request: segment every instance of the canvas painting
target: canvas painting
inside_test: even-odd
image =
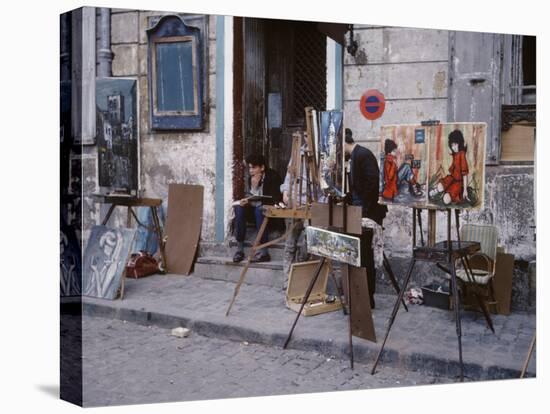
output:
[[[427,176],[428,165],[429,128],[418,125],[394,125],[392,126],[382,126],[381,131],[380,175],[379,202],[385,204],[395,204],[409,206],[416,206],[426,204],[427,200]]]
[[[99,185],[108,188],[133,194],[137,194],[138,181],[137,106],[137,83],[136,79],[112,78],[101,78],[96,80],[96,112],[98,140]]]
[[[434,126],[430,146],[428,176],[429,180],[429,205],[444,208],[473,209],[481,209],[484,204],[485,145],[486,139],[487,123],[450,123]]]
[[[74,230],[74,226],[69,226],[65,224],[63,218],[61,218],[60,237],[60,296],[77,296],[81,294],[81,249]]]
[[[343,149],[343,112],[339,111],[324,111],[320,113],[320,131],[318,147],[319,149],[319,169],[321,190],[326,194],[342,195],[343,187],[344,168]]]
[[[317,227],[309,226],[306,229],[307,249],[308,253],[328,258],[332,260],[352,265],[357,267],[361,267],[360,245],[360,241],[359,237],[350,236],[345,234],[334,232]]]
[[[111,228],[104,226],[93,226],[84,255],[83,272],[83,295],[107,299],[115,299],[120,286],[124,270],[129,257],[136,230],[123,228]]]

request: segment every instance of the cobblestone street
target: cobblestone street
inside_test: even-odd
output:
[[[355,363],[354,371],[350,369],[349,361],[329,358],[312,351],[284,350],[280,348],[242,342],[236,342],[201,336],[192,332],[188,338],[173,337],[167,329],[96,317],[85,317],[83,321],[83,371],[84,406],[112,405],[271,395],[407,386],[425,384],[454,382],[454,380],[398,370],[390,367],[380,368],[375,376],[370,375],[371,365]]]

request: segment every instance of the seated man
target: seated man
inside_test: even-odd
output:
[[[277,172],[272,169],[266,167],[265,158],[259,154],[252,154],[245,159],[249,170],[249,175],[245,187],[245,198],[241,199],[235,207],[235,236],[238,244],[233,259],[235,263],[241,262],[244,258],[244,242],[246,231],[246,220],[249,215],[253,215],[257,231],[259,230],[264,218],[262,209],[263,205],[272,205],[281,202],[281,195],[280,191],[281,179]],[[266,262],[271,260],[266,247],[257,251],[251,262]],[[268,241],[268,229],[266,229],[259,243],[262,244]],[[255,200],[249,197],[262,198]]]

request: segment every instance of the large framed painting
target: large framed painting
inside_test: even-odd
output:
[[[449,123],[433,126],[433,134],[430,145],[428,174],[429,180],[429,190],[428,197],[429,205],[442,208],[479,209],[484,206],[485,156],[485,148],[487,128],[487,123]]]
[[[344,169],[343,140],[343,111],[323,111],[319,113],[320,121],[320,130],[318,147],[319,149],[319,169],[321,190],[326,194],[331,194],[341,196],[343,191]]]
[[[360,238],[341,233],[330,231],[319,227],[309,226],[306,229],[307,249],[308,253],[327,258],[336,261],[349,264],[357,267],[361,267],[361,261]]]
[[[129,78],[98,78],[96,82],[96,123],[98,135],[98,153],[99,185],[113,191],[123,191],[130,194],[137,195],[138,185],[138,123],[137,80]]]
[[[84,255],[83,266],[82,295],[107,299],[115,299],[117,295],[131,250],[136,230],[123,228],[111,228],[104,226],[93,226]]]
[[[430,128],[419,125],[390,125],[381,127],[380,175],[379,202],[383,204],[396,204],[408,206],[417,206],[426,204],[427,200],[428,174],[428,151]]]

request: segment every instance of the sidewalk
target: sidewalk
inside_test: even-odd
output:
[[[155,275],[137,280],[127,279],[124,299],[114,301],[83,297],[83,313],[90,316],[100,316],[169,328],[184,326],[201,335],[282,347],[296,315],[284,306],[284,291],[272,287],[243,284],[229,316],[224,317],[236,284],[225,281],[204,279],[196,276]],[[459,375],[458,349],[453,312],[411,304],[408,313],[401,307],[387,342],[384,353],[377,368],[379,372],[389,366],[453,378]],[[496,334],[491,333],[480,313],[462,311],[462,342],[466,381],[471,380],[518,378],[528,351],[536,323],[534,315],[516,313],[508,316],[492,315]],[[288,348],[317,351],[329,357],[348,359],[348,318],[341,311],[309,317],[300,317]],[[377,344],[353,336],[354,360],[372,365],[383,339],[396,295],[376,295],[376,308],[373,312]],[[535,353],[529,366],[528,376],[535,376]]]

